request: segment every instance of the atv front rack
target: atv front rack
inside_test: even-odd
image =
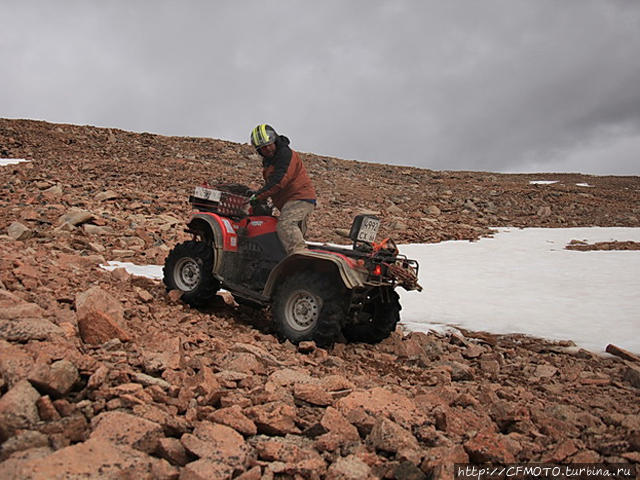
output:
[[[203,187],[197,187],[193,195],[189,196],[189,201],[193,207],[203,212],[208,212],[230,217],[245,217],[248,213],[248,197],[219,190],[214,190]]]

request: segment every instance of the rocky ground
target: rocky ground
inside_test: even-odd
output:
[[[111,129],[0,119],[0,157],[30,159],[28,163],[0,167],[3,189],[0,208],[0,478],[296,479],[451,478],[454,463],[573,462],[640,463],[640,361],[636,355],[597,356],[565,342],[555,343],[522,336],[499,336],[475,332],[449,336],[397,332],[379,345],[339,344],[327,350],[308,344],[279,343],[269,330],[269,314],[237,306],[229,295],[222,295],[209,311],[190,310],[156,281],[132,276],[120,268],[110,272],[98,267],[110,259],[160,265],[172,245],[187,238],[181,227],[191,211],[186,199],[194,184],[224,182],[260,183],[259,160],[249,146],[211,139],[156,136]],[[573,174],[509,175],[479,172],[445,172],[355,162],[303,154],[319,193],[319,206],[311,221],[309,240],[341,242],[353,215],[364,210],[378,212],[385,220],[383,233],[401,242],[433,242],[490,235],[492,226],[640,226],[640,177],[596,177]],[[540,179],[558,181],[553,184],[530,184]],[[596,248],[635,248],[611,245]]]

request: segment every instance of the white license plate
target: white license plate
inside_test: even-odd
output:
[[[195,198],[217,202],[220,201],[222,193],[221,191],[207,188],[203,187],[197,186],[194,191],[193,197]]]
[[[357,235],[357,240],[370,243],[375,240],[380,224],[380,220],[375,218],[367,217],[363,219],[363,220]]]

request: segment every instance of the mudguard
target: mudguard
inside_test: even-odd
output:
[[[206,238],[209,235],[214,252],[213,273],[218,274],[221,270],[223,255],[224,251],[237,251],[237,234],[230,220],[213,213],[198,213],[193,214],[188,224],[189,229],[203,232]]]
[[[292,254],[283,259],[271,272],[263,290],[264,297],[271,297],[279,279],[294,270],[298,271],[302,269],[327,270],[333,270],[338,274],[344,285],[348,289],[352,289],[364,286],[366,278],[366,273],[356,270],[353,260],[343,255],[309,250],[304,252]]]

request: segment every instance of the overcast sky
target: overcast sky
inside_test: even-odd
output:
[[[266,122],[290,138],[294,149],[348,159],[418,166],[439,170],[477,170],[503,172],[576,172],[600,174],[640,174],[640,1],[632,0],[322,0],[96,1],[0,0],[0,117],[41,119],[53,122],[95,125],[170,135],[203,136],[247,143],[252,126]]]

